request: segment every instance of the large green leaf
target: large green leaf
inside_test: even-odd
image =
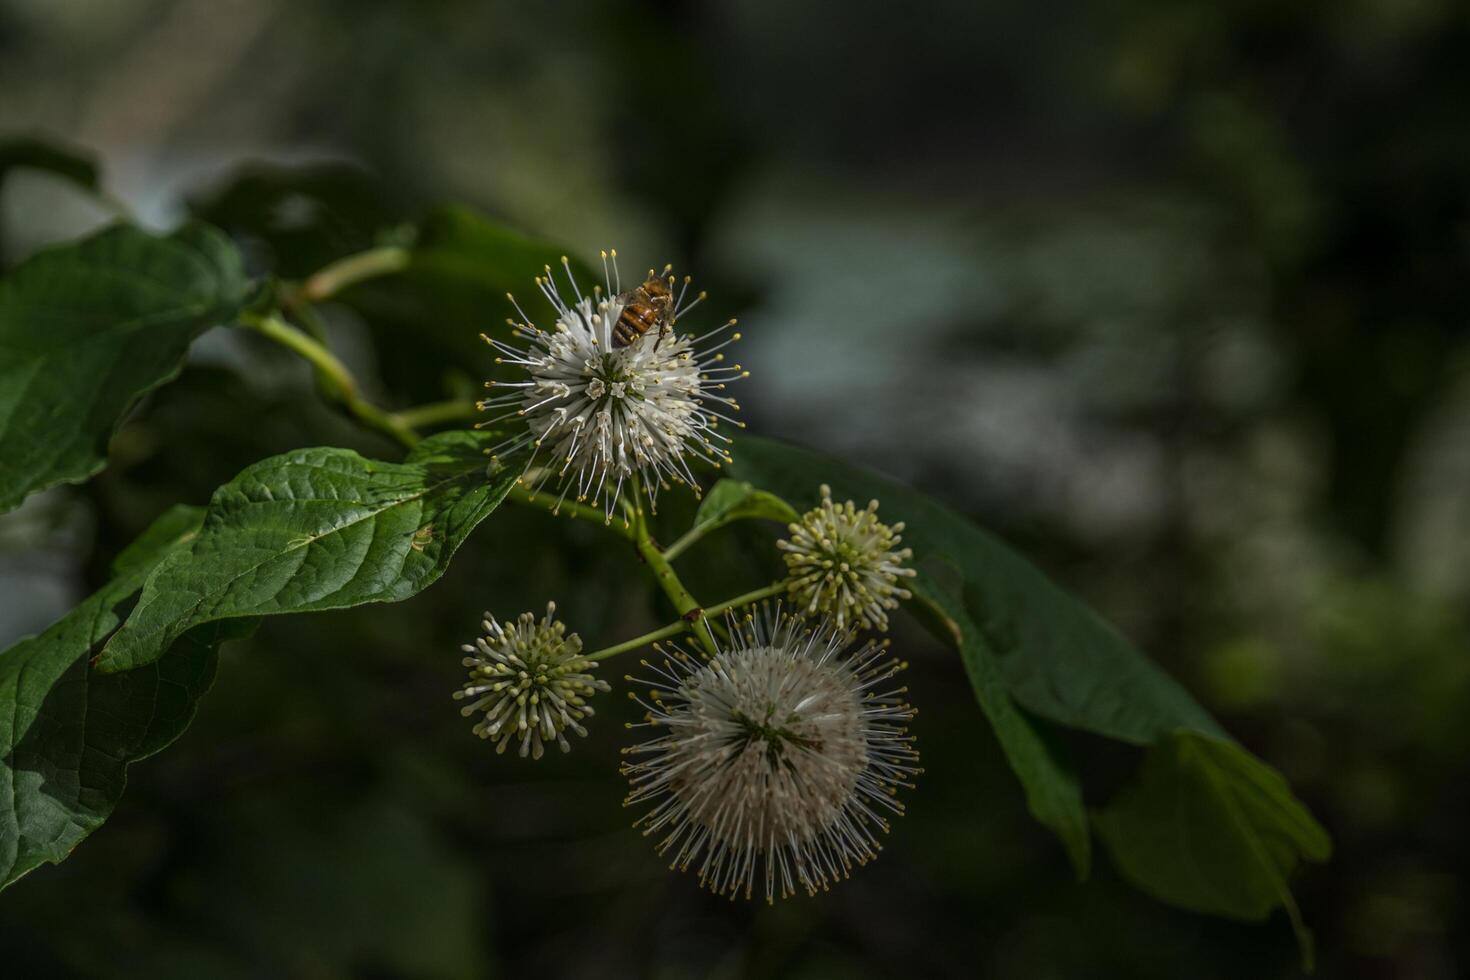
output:
[[[97,665],[106,672],[127,671],[154,662],[180,634],[201,624],[239,617],[346,608],[366,603],[400,601],[436,582],[463,540],[499,504],[522,471],[525,461],[488,473],[484,451],[499,438],[493,434],[461,431],[439,434],[423,442],[403,463],[380,462],[341,448],[307,448],[253,464],[214,494],[201,531],[189,548],[173,553],[148,579],[134,613],[106,645]]]
[[[123,792],[128,764],[161,749],[181,733],[193,716],[196,701],[212,682],[220,633],[209,629],[187,633],[149,668],[117,677],[98,674],[88,663],[125,614],[125,606],[160,559],[193,537],[204,514],[199,508],[177,508],[165,515],[118,559],[113,580],[41,635],[22,641],[0,654],[0,888],[45,862],[58,862],[108,817]]]
[[[1188,731],[1176,732],[1148,754],[1139,779],[1124,790],[1097,816],[1097,827],[1124,876],[1166,901],[1199,911],[1243,919],[1264,919],[1279,903],[1288,910],[1310,969],[1311,942],[1291,895],[1287,881],[1300,860],[1326,861],[1332,852],[1329,836],[1292,795],[1284,777],[1234,744]]]
[[[906,522],[904,537],[922,574],[911,585],[916,595],[938,611],[954,634],[979,700],[1024,785],[1033,814],[1060,833],[1076,861],[1078,856],[1076,813],[1082,804],[1071,776],[1048,752],[1045,737],[1015,705],[1052,722],[1150,748],[1139,788],[1127,790],[1107,813],[1103,839],[1133,882],[1163,900],[1221,914],[1254,919],[1281,903],[1295,916],[1284,881],[1300,859],[1324,860],[1328,836],[1273,771],[1238,747],[1201,706],[1103,620],[1000,541],[922,494],[824,455],[748,435],[737,441],[731,474],[805,507],[816,502],[819,484],[830,483],[837,498],[880,499],[884,520]],[[1221,854],[1241,855],[1244,840],[1261,842],[1266,863],[1219,859]],[[1192,810],[1154,813],[1173,790],[1196,802]],[[1197,881],[1192,891],[1180,882],[1193,866],[1207,868],[1208,900]]]
[[[107,441],[136,398],[177,374],[191,340],[207,328],[235,317],[246,289],[237,252],[222,235],[204,226],[190,226],[169,237],[157,237],[131,226],[116,226],[83,241],[44,251],[23,262],[0,286],[0,513],[14,507],[27,495],[56,483],[82,481],[103,468]]]
[[[1079,878],[1087,877],[1091,864],[1091,836],[1081,788],[1074,771],[1054,738],[1049,738],[1044,728],[1019,709],[1007,691],[996,656],[961,604],[951,598],[925,570],[911,583],[916,591],[934,596],[934,607],[952,633],[977,700],[991,724],[1008,762],[1022,783],[1030,813],[1059,836]]]
[[[1000,664],[1010,695],[1027,710],[1052,721],[1135,744],[1152,744],[1180,727],[1223,737],[1225,732],[1191,696],[1089,608],[1052,583],[1039,569],[994,537],[921,493],[826,456],[769,440],[748,436],[740,438],[731,475],[781,495],[801,507],[815,504],[820,483],[829,483],[836,498],[880,499],[885,521],[905,521],[904,543],[913,549],[917,566],[940,561],[954,569],[953,581],[937,582],[961,602]]]

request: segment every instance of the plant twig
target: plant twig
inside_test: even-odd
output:
[[[301,287],[301,294],[308,302],[319,303],[329,299],[348,287],[362,281],[402,271],[410,264],[411,254],[408,249],[397,246],[385,246],[372,249],[343,258],[324,267],[309,277]]]
[[[761,600],[783,594],[788,590],[788,584],[787,580],[782,581],[748,592],[707,608],[703,611],[706,616],[718,616],[730,610],[752,604]]]
[[[326,394],[339,403],[355,418],[366,426],[394,439],[406,448],[413,448],[420,440],[418,434],[390,413],[384,411],[361,397],[356,380],[348,368],[328,349],[319,342],[286,322],[277,314],[264,315],[244,314],[240,321],[264,336],[302,356],[316,368],[321,386]]]
[[[716,529],[720,523],[712,520],[693,525],[687,532],[664,549],[664,556],[671,561],[675,559],[710,531]]]
[[[680,620],[588,655],[587,659],[598,661],[645,646],[688,630],[690,625],[685,619]],[[703,610],[704,617],[714,616],[785,592],[788,584],[782,581],[729,599]]]
[[[412,429],[417,429],[446,422],[466,420],[474,418],[478,415],[478,410],[474,401],[467,399],[453,399],[440,402],[431,403],[395,412],[393,416],[398,422]]]
[[[599,661],[627,651],[639,648],[686,631],[687,625],[682,619],[673,623],[588,655],[587,659],[594,661]]]
[[[640,484],[635,475],[633,479],[634,513],[633,527],[635,548],[654,574],[655,579],[686,623],[690,632],[709,656],[716,656],[718,652],[717,643],[702,608],[684,585],[649,533],[645,513],[641,501]]]

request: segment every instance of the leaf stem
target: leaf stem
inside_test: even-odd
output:
[[[683,535],[666,548],[663,552],[665,558],[672,561],[697,542],[706,534],[720,526],[718,521],[707,521],[694,525]]]
[[[369,279],[402,271],[410,264],[411,254],[408,249],[397,246],[385,246],[372,249],[346,257],[329,264],[310,276],[303,285],[301,291],[307,301],[317,303],[330,299],[347,287]]]
[[[293,314],[294,320],[308,335],[325,344],[327,339],[324,321],[318,309],[298,291],[283,286],[280,291],[280,299],[287,312]]]
[[[321,386],[327,395],[338,402],[355,418],[366,426],[394,439],[406,448],[413,448],[420,440],[418,434],[392,414],[384,411],[360,396],[356,380],[348,368],[323,344],[286,322],[277,314],[260,315],[247,313],[240,318],[242,323],[282,346],[302,356],[316,368]]]
[[[599,661],[627,651],[636,649],[686,631],[687,625],[682,619],[673,623],[609,647],[587,656],[588,660]]]
[[[413,429],[436,425],[446,422],[472,419],[478,415],[478,410],[474,401],[467,399],[452,399],[418,406],[393,413],[393,417],[401,424]]]
[[[783,594],[788,590],[788,580],[783,580],[767,586],[740,595],[713,606],[706,608],[703,613],[707,616],[717,616],[730,610],[752,604],[761,600]]]

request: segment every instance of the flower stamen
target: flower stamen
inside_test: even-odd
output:
[[[887,654],[887,642],[869,642],[852,651],[853,636],[826,626],[813,627],[768,607],[740,621],[729,618],[731,639],[714,658],[699,661],[675,645],[662,649],[664,664],[642,663],[657,679],[639,680],[649,693],[629,695],[647,711],[644,722],[633,725],[663,732],[624,753],[641,758],[623,766],[632,786],[627,804],[652,804],[637,822],[646,834],[663,834],[657,852],[671,856],[671,868],[695,870],[702,884],[721,895],[751,897],[759,888],[769,902],[801,889],[813,895],[878,855],[878,834],[889,829],[883,813],[902,813],[896,788],[911,786],[918,757],[905,725],[914,713],[897,690],[877,694],[873,689],[905,666]]]
[[[910,548],[897,549],[904,524],[886,525],[877,518],[878,502],[874,500],[861,510],[850,500],[838,506],[832,500],[830,486],[821,486],[821,504],[789,526],[790,539],[778,541],[790,574],[790,593],[808,615],[831,616],[838,629],[860,626],[883,631],[888,627],[887,611],[897,608],[900,600],[912,597],[910,591],[897,585],[900,578],[915,577],[916,571],[903,565],[912,555]]]
[[[486,612],[483,623],[484,633],[473,645],[465,644],[463,665],[471,670],[468,681],[452,696],[457,700],[470,700],[460,711],[466,717],[480,711],[485,715],[471,730],[482,738],[496,740],[496,751],[502,753],[513,740],[520,739],[519,755],[541,759],[545,742],[555,741],[565,753],[571,747],[564,734],[568,728],[584,738],[588,733],[581,721],[595,713],[588,701],[595,693],[610,691],[610,684],[591,675],[596,663],[581,655],[582,645],[578,635],[566,633],[565,624],[555,620],[555,603],[548,603],[546,615],[538,622],[530,611],[523,614],[513,623],[503,625]]]

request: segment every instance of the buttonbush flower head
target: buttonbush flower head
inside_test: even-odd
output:
[[[564,752],[571,748],[564,734],[567,728],[584,737],[588,734],[581,721],[595,713],[587,702],[595,693],[610,691],[610,685],[590,674],[597,664],[581,655],[582,645],[578,635],[566,633],[565,624],[554,619],[555,603],[548,603],[546,615],[538,622],[530,611],[522,614],[514,623],[502,625],[487,612],[483,624],[484,633],[473,645],[465,644],[463,665],[469,669],[469,678],[453,698],[469,702],[460,711],[466,717],[480,711],[485,715],[472,730],[484,739],[496,739],[497,752],[503,752],[510,743],[518,741],[520,756],[542,757],[545,743],[554,740]]]
[[[872,500],[865,509],[858,509],[852,501],[834,505],[829,485],[822,485],[820,505],[789,526],[791,539],[778,541],[789,571],[790,593],[808,615],[830,616],[838,629],[865,627],[882,631],[888,628],[887,610],[898,608],[899,601],[912,595],[898,581],[917,574],[902,564],[913,555],[910,549],[896,550],[904,524],[885,525],[877,518],[878,501]]]
[[[721,420],[736,424],[721,409],[739,409],[734,400],[721,394],[727,382],[744,375],[739,365],[724,366],[722,348],[740,338],[736,333],[713,345],[706,343],[734,325],[734,319],[698,338],[678,331],[678,322],[705,297],[703,293],[687,299],[689,278],[677,289],[666,268],[661,276],[650,270],[648,280],[664,287],[665,313],[656,316],[639,287],[623,288],[614,253],[603,253],[605,282],[585,295],[573,277],[568,259],[562,260],[571,296],[564,296],[549,266],[536,284],[556,315],[549,330],[537,326],[511,296],[520,320],[509,320],[519,345],[485,337],[500,354],[498,362],[524,367],[526,377],[486,383],[496,394],[479,403],[482,410],[501,409],[503,413],[481,425],[522,417],[527,429],[496,449],[498,455],[532,447],[533,459],[525,480],[534,490],[552,482],[563,501],[569,494],[602,507],[610,520],[622,486],[637,475],[652,505],[658,488],[674,483],[697,486],[689,464],[691,457],[718,465],[729,460],[727,436],[716,431]],[[616,329],[629,304],[642,311],[641,334]]]
[[[631,791],[626,803],[652,807],[637,821],[647,835],[662,835],[657,851],[672,854],[672,868],[696,870],[702,885],[733,898],[762,891],[768,901],[793,895],[799,887],[813,894],[878,855],[878,831],[888,831],[885,815],[903,812],[894,792],[918,773],[917,754],[905,727],[915,711],[886,682],[904,666],[887,654],[887,643],[868,642],[851,652],[852,634],[804,622],[767,608],[739,623],[730,618],[730,639],[712,659],[699,660],[673,646],[663,666],[645,665],[658,674],[640,701],[648,711],[643,726],[656,733],[650,740],[626,750]]]

